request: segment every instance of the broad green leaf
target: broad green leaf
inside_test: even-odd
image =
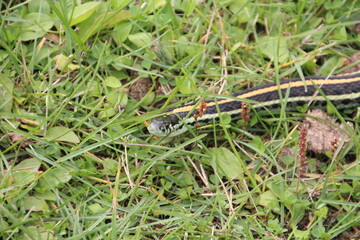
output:
[[[36,63],[40,63],[43,59],[45,61],[43,62],[48,62],[48,60],[54,56],[54,54],[58,53],[60,48],[58,45],[58,47],[54,46],[43,46],[39,49],[37,49],[37,51],[35,55],[33,56]]]
[[[40,199],[48,200],[52,201],[56,201],[58,199],[57,196],[54,192],[47,188],[46,189],[42,189],[37,187],[35,189],[37,192],[33,195],[36,197]]]
[[[296,196],[288,186],[282,182],[270,182],[268,185],[269,189],[284,203],[286,207],[290,208],[292,204],[293,204],[298,200]]]
[[[70,21],[70,25],[72,26],[81,22],[82,22],[90,17],[95,11],[95,10],[99,8],[100,2],[89,2],[82,4],[75,7],[73,12],[71,16],[68,17],[71,17]]]
[[[154,11],[160,7],[165,5],[166,4],[166,0],[147,0],[149,1],[145,1],[147,9],[146,9],[148,13],[154,12]]]
[[[176,51],[179,58],[184,58],[186,55],[187,54],[191,56],[193,56],[198,55],[199,51],[199,47],[194,44],[193,44],[190,42],[188,40],[185,36],[180,36],[177,40],[175,46]],[[208,71],[212,69],[210,69],[203,70]]]
[[[225,148],[221,147],[219,148],[215,148],[211,149],[212,157],[212,161],[215,165],[227,179],[231,180],[235,178],[239,178],[243,177],[243,170],[239,159],[229,150]]]
[[[53,225],[52,227],[46,227],[47,223],[42,223],[44,224],[39,224],[31,226],[27,226],[26,229],[26,235],[25,233],[23,237],[17,238],[19,240],[34,239],[49,240],[54,240],[58,239],[58,235],[57,237],[54,237]]]
[[[220,115],[220,122],[221,126],[226,127],[228,127],[232,120],[231,116],[229,115],[231,114],[224,113]]]
[[[290,223],[294,226],[296,226],[303,218],[305,214],[306,209],[307,209],[306,205],[307,205],[306,201],[304,202],[296,203],[292,205],[290,209],[291,215]]]
[[[0,112],[11,112],[13,104],[13,93],[14,83],[5,75],[0,73]]]
[[[183,94],[190,94],[196,91],[196,88],[194,82],[190,77],[184,76],[176,76],[175,79],[176,83],[179,88],[179,91]]]
[[[47,133],[45,137],[45,139],[52,141],[61,142],[79,143],[80,141],[76,134],[71,130],[65,127],[52,127]]]
[[[99,60],[100,58],[103,61],[105,61],[105,57],[106,58],[110,56],[111,56],[110,49],[109,50],[109,45],[100,41],[98,41],[94,43],[93,42],[91,52],[93,57]]]
[[[174,40],[174,34],[172,29],[170,28],[169,28],[166,33],[162,36],[161,41],[161,45],[162,51],[170,61],[173,61],[175,57],[175,53]]]
[[[103,171],[104,173],[112,176],[115,175],[118,167],[118,161],[112,160],[114,159],[106,158],[104,159],[103,160]]]
[[[279,201],[275,194],[271,191],[269,190],[261,194],[258,198],[258,204],[263,206],[271,210],[276,213],[280,213],[280,208]]]
[[[51,169],[47,170],[45,174],[42,177],[39,182],[39,188],[48,190],[53,189],[60,186],[61,184],[66,183],[72,178],[72,177],[69,170],[57,168],[53,169]]]
[[[90,205],[89,204],[88,208],[93,214],[97,214],[105,212],[106,209],[102,207],[99,203],[95,203]]]
[[[71,62],[71,58],[68,57],[62,54],[60,54],[54,57],[55,62],[56,60],[56,68],[61,71],[63,71],[67,70],[68,66]]]
[[[106,76],[105,82],[104,80],[105,86],[112,88],[118,88],[122,86],[121,82],[115,77],[111,76],[107,77]]]
[[[151,37],[148,33],[139,32],[139,33],[132,34],[128,36],[129,40],[139,48],[149,46],[151,45],[153,41]]]
[[[347,40],[347,31],[345,27],[345,26],[337,28],[336,28],[334,33],[333,38],[337,40]]]
[[[326,76],[330,74],[336,69],[343,64],[344,58],[338,56],[334,56],[334,57],[329,58],[323,63],[318,71],[318,74],[321,75]]]
[[[115,90],[109,94],[106,98],[108,102],[113,104],[114,105],[120,105],[120,104],[124,106],[127,105],[128,101],[128,97],[127,93],[124,92],[120,90]]]
[[[31,0],[29,3],[28,8],[29,12],[35,12],[39,13],[50,14],[51,11],[50,6],[47,1],[43,0]]]
[[[111,108],[107,109],[103,111],[100,112],[98,118],[102,120],[107,119],[115,115],[117,112],[114,108]]]
[[[236,18],[239,23],[243,23],[248,22],[251,20],[252,13],[251,15],[251,8],[248,8],[252,5],[248,4],[251,1],[245,0],[238,0],[236,1],[232,1],[231,5],[229,7],[230,11],[235,14]]]
[[[13,185],[22,185],[31,183],[35,180],[36,176],[36,172],[37,172],[41,164],[41,162],[35,158],[31,158],[22,161],[18,164],[12,169],[11,173],[13,180],[14,180]]]
[[[187,52],[187,47],[190,45],[189,42],[185,36],[180,36],[177,40],[175,45],[175,49],[179,58],[184,58],[186,56]]]
[[[331,115],[335,114],[338,110],[336,106],[335,106],[331,103],[327,104],[326,105],[326,112],[330,115]]]
[[[289,52],[287,44],[286,38],[283,38],[266,36],[259,39],[259,43],[257,47],[260,51],[271,59],[274,60],[277,55],[278,62],[280,63],[284,63],[289,57]]]
[[[19,36],[20,41],[26,41],[33,40],[39,38],[43,36],[54,26],[54,22],[52,18],[49,16],[45,14],[39,13],[30,13],[24,16],[24,20],[21,24],[21,27],[22,31]]]
[[[308,229],[304,231],[298,230],[299,229],[295,229],[293,230],[294,238],[295,239],[310,239],[308,238],[310,234],[310,230]]]
[[[286,208],[290,210],[291,216],[290,222],[296,225],[302,219],[305,214],[306,204],[306,202],[303,202],[299,201],[296,195],[292,190],[292,188],[290,188],[285,184],[282,182],[272,182],[268,184],[268,186],[271,192],[284,204]]]
[[[35,197],[27,196],[24,200],[24,207],[26,210],[39,211],[48,211],[48,207],[45,200],[43,199],[39,199]]]
[[[296,197],[295,193],[292,192],[290,188],[286,189],[288,190],[282,192],[280,195],[280,199],[284,202],[285,206],[290,206],[298,201],[297,197]]]
[[[189,0],[191,1],[181,1],[181,4],[185,12],[184,13],[186,17],[187,15],[187,17],[191,15],[194,11],[196,9],[196,5],[199,5],[203,4],[199,1],[195,1]]]
[[[133,14],[131,12],[124,10],[121,11],[117,13],[113,12],[109,12],[105,14],[106,18],[105,26],[103,27],[107,28],[109,27],[113,27],[117,24],[123,21],[128,20],[133,17]]]
[[[177,184],[179,184],[181,186],[190,186],[194,184],[193,177],[191,174],[185,173],[183,172],[179,174],[180,175],[176,177],[178,178]]]
[[[101,87],[99,82],[95,81],[91,83],[89,90],[89,96],[91,96],[100,97],[101,93]]]
[[[148,106],[149,105],[154,102],[155,98],[155,93],[153,92],[151,92],[147,94],[140,100],[142,101],[142,105]]]
[[[103,29],[109,28],[114,26],[120,22],[125,21],[133,17],[133,15],[131,12],[124,10],[121,11],[117,13],[113,12],[100,13],[96,13],[84,21],[79,24],[79,29],[78,33],[80,37],[80,39],[84,42],[90,37],[97,33],[98,32]]]
[[[19,36],[23,31],[21,28],[21,23],[22,22],[18,23],[14,26],[9,24],[10,25],[5,24],[1,29],[0,33],[0,37],[3,39],[7,39],[5,40],[10,43],[11,42],[17,41],[19,40]],[[24,44],[24,49],[26,49],[26,47]]]
[[[131,59],[130,58],[125,56],[125,57],[120,56],[116,58],[115,58],[112,63],[112,66],[117,70],[121,70],[128,67],[129,66],[133,67],[132,64],[133,63]]]
[[[104,83],[109,89],[110,87],[109,92],[106,97],[107,102],[113,104],[110,106],[121,105],[126,105],[128,101],[128,97],[127,93],[121,90],[120,88],[122,85],[120,81],[116,78],[112,76],[110,76],[105,79]],[[102,117],[107,117],[112,116],[117,113],[111,108],[112,110],[108,109],[110,110]]]
[[[348,164],[343,166],[343,169],[345,169],[345,175],[347,176],[356,177],[356,178],[360,177],[360,164],[354,164],[356,165],[350,164]]]
[[[313,228],[311,232],[314,237],[316,237],[316,239],[330,239],[330,234],[326,233],[326,231],[325,227],[321,226],[317,226]]]
[[[344,2],[344,1],[339,0],[335,0],[333,1],[325,1],[324,4],[325,9],[328,9],[326,10],[341,8],[343,6]]]
[[[116,43],[118,45],[119,45],[125,41],[128,37],[128,36],[131,31],[132,27],[132,23],[128,22],[120,22],[120,23],[116,25],[114,30],[113,31],[111,35]]]
[[[111,1],[106,1],[111,5],[113,9],[117,11],[118,10],[122,9],[128,5],[130,3],[134,1],[132,0],[121,0],[123,1],[115,0],[109,0]]]
[[[8,56],[8,53],[6,51],[2,50],[0,50],[0,63],[4,61]]]
[[[275,219],[272,219],[268,220],[268,226],[272,229],[275,234],[279,234],[285,232],[287,232],[287,229],[285,228],[283,228],[283,226],[276,217]]]
[[[141,62],[141,65],[143,68],[148,70],[151,69],[152,63],[150,61],[144,60]]]
[[[326,218],[327,215],[329,210],[327,207],[321,207],[321,208],[315,211],[314,214],[314,215],[319,217],[322,218]]]

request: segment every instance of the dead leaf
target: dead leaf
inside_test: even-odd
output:
[[[7,135],[13,144],[14,143],[19,141],[24,137],[20,134],[12,133],[8,133]],[[29,144],[29,140],[27,139],[25,139],[21,141],[20,145],[21,147],[25,147]]]

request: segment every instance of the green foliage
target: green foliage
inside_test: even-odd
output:
[[[219,170],[220,174],[220,176],[225,176],[228,180],[232,180],[236,178],[240,178],[243,177],[243,173],[242,166],[239,160],[232,152],[225,148],[221,147],[222,148],[213,148],[210,153],[212,157],[212,163],[215,169]]]
[[[79,139],[75,133],[69,129],[65,127],[54,127],[50,129],[45,136],[45,140],[46,139],[50,141],[68,142],[73,143],[79,143]]]
[[[251,113],[249,122],[234,122],[228,114],[222,114],[218,123],[211,122],[177,138],[169,140],[149,136],[145,124],[162,111],[201,99],[212,100],[217,93],[226,95],[283,78],[340,73],[345,58],[360,50],[360,37],[356,31],[360,12],[360,1],[342,0],[257,1],[240,0],[195,1],[191,0],[111,1],[30,0],[26,1],[0,1],[0,239],[304,239],[329,239],[349,237],[360,223],[359,205],[360,193],[360,150],[358,121],[354,121],[350,144],[341,143],[342,148],[321,156],[310,155],[303,176],[299,176],[298,124],[308,106],[298,106],[299,115],[288,114],[263,117]],[[328,105],[329,113],[337,113],[335,106]],[[351,114],[339,120],[351,121]]]
[[[13,94],[14,84],[10,79],[10,78],[3,74],[0,74],[0,111],[3,112],[11,112],[13,105]]]

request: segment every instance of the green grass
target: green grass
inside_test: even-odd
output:
[[[59,0],[0,1],[0,235],[2,239],[345,239],[359,238],[360,160],[359,128],[355,112],[335,116],[340,121],[352,121],[354,125],[349,143],[339,143],[340,147],[325,154],[307,152],[308,164],[304,177],[299,178],[299,124],[304,114],[288,114],[267,118],[253,116],[245,131],[239,122],[232,122],[225,116],[222,120],[170,140],[149,136],[145,123],[170,108],[218,95],[228,95],[244,89],[285,78],[312,75],[336,74],[349,67],[343,64],[345,59],[359,50],[360,35],[355,31],[360,13],[360,2],[348,0],[284,1],[167,1],[163,0],[87,2]],[[284,158],[280,152],[286,148],[295,153]],[[140,80],[145,84],[133,85]]]

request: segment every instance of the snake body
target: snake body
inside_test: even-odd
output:
[[[213,119],[219,118],[219,114],[227,113],[232,116],[240,116],[242,110],[242,101],[251,102],[251,108],[256,110],[265,109],[269,110],[286,106],[286,109],[296,109],[296,107],[311,103],[315,105],[324,105],[330,100],[338,109],[343,108],[348,108],[360,105],[360,73],[353,73],[355,74],[328,77],[324,76],[310,76],[303,79],[297,78],[282,80],[279,84],[273,83],[267,84],[241,91],[232,95],[230,98],[220,98],[215,101],[208,101],[203,104],[190,104],[169,110],[164,116],[157,117],[153,119],[148,126],[148,130],[151,134],[159,136],[176,136],[187,131],[189,127],[193,127],[198,123],[207,122]]]

